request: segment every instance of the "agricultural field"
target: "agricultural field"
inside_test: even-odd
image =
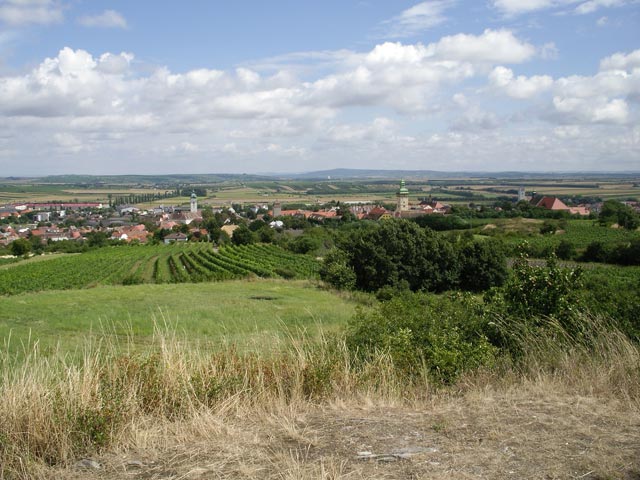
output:
[[[56,177],[37,179],[0,179],[0,205],[6,203],[32,201],[71,201],[107,203],[109,198],[126,197],[130,195],[145,195],[172,190],[178,186],[188,189],[194,187],[206,189],[208,195],[199,199],[202,205],[211,205],[217,207],[239,203],[243,204],[272,202],[276,199],[284,203],[300,203],[313,204],[333,201],[382,203],[395,201],[395,195],[400,177],[389,176],[385,178],[379,174],[372,177],[297,179],[289,179],[274,177],[255,177],[240,175],[166,176],[150,177]],[[440,175],[433,179],[426,176],[411,176],[410,172],[406,172],[411,201],[414,202],[430,194],[439,201],[463,205],[471,201],[477,204],[488,204],[500,197],[516,198],[516,191],[522,185],[529,194],[534,191],[540,194],[579,197],[623,200],[640,198],[640,189],[638,179],[630,176],[623,177],[607,176],[584,179],[577,178],[551,179],[543,177],[527,176],[522,178],[478,177],[461,178],[457,175],[450,178]],[[141,209],[162,204],[186,205],[190,199],[186,196],[137,204]]]
[[[300,279],[316,278],[319,266],[318,262],[311,257],[289,253],[274,245],[227,246],[215,251],[210,243],[196,243],[187,245],[175,244],[171,245],[107,247],[82,254],[68,255],[52,258],[48,256],[46,261],[9,264],[0,271],[0,295],[12,295],[32,291],[89,288],[101,285],[126,285],[146,283],[178,283],[227,280],[255,277]]]
[[[544,220],[516,218],[512,219],[480,219],[472,220],[473,224],[480,225],[474,229],[476,234],[500,238],[510,245],[517,245],[526,241],[535,251],[552,250],[563,240],[570,241],[577,250],[584,249],[592,242],[599,241],[608,244],[616,244],[629,241],[640,236],[640,232],[602,226],[593,220],[568,220],[559,223],[559,227],[555,234],[540,234],[540,228],[544,225]]]

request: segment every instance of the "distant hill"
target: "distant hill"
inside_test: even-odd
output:
[[[523,180],[534,179],[553,180],[570,179],[575,180],[584,179],[588,180],[617,178],[626,179],[638,179],[640,172],[479,172],[448,172],[429,170],[399,170],[338,168],[334,169],[301,173],[221,174],[169,174],[147,175],[56,175],[40,177],[10,177],[0,178],[0,182],[11,184],[18,184],[78,185],[96,187],[109,185],[148,186],[156,185],[166,187],[181,185],[205,185],[228,182],[237,182],[284,181],[291,180],[306,181],[375,180],[394,180],[405,179],[409,181],[478,179]]]
[[[494,179],[552,179],[569,178],[573,179],[582,178],[592,179],[599,178],[637,177],[639,172],[628,172],[617,173],[595,172],[518,172],[450,172],[427,170],[392,170],[370,169],[354,169],[340,168],[334,169],[287,175],[283,174],[273,175],[279,178],[286,178],[300,180],[323,180],[366,179],[453,179],[471,178]]]
[[[238,181],[240,182],[249,181],[272,180],[272,178],[263,175],[243,174],[161,174],[159,175],[56,175],[41,177],[21,178],[13,177],[4,179],[17,183],[61,184],[94,185],[166,185],[189,184],[205,184],[218,183],[228,181]]]

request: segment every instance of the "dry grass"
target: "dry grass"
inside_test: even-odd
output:
[[[529,339],[530,347],[521,363],[468,375],[454,386],[437,390],[424,379],[407,383],[383,354],[367,365],[355,365],[341,342],[325,339],[320,343],[292,340],[292,348],[278,355],[238,354],[231,349],[221,352],[182,350],[180,341],[170,332],[157,333],[153,346],[144,354],[123,354],[123,346],[92,345],[80,365],[38,356],[37,350],[18,364],[6,356],[1,359],[0,396],[0,478],[125,479],[265,478],[284,479],[413,478],[640,478],[640,351],[623,336],[602,327],[586,346],[556,347],[561,343]],[[93,458],[101,464],[101,469],[84,469],[74,465],[82,458]],[[363,450],[379,456],[358,458]]]

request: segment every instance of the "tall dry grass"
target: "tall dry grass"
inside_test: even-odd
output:
[[[105,341],[88,345],[80,360],[64,356],[41,356],[36,344],[21,358],[0,355],[0,478],[45,478],[48,466],[66,465],[107,448],[120,448],[141,443],[140,431],[154,419],[165,426],[173,421],[191,422],[195,428],[207,429],[213,418],[259,411],[266,417],[272,412],[306,408],[320,403],[382,401],[392,403],[423,401],[438,391],[425,375],[408,378],[398,371],[383,352],[365,363],[356,361],[341,339],[324,337],[320,340],[291,339],[289,347],[276,352],[268,351],[240,354],[231,346],[213,351],[189,346],[171,330],[161,328],[156,331],[153,343],[142,351]],[[481,390],[485,388],[515,388],[524,383],[550,384],[591,394],[617,398],[628,403],[630,408],[640,408],[640,349],[623,335],[601,319],[585,317],[592,325],[590,337],[577,341],[558,334],[521,333],[523,355],[518,362],[506,361],[493,371],[472,373],[447,391]],[[291,424],[290,436],[304,435]]]

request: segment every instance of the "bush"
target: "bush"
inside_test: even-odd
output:
[[[555,253],[557,257],[563,260],[570,260],[574,259],[577,255],[575,247],[572,242],[566,239],[562,239],[556,248]]]
[[[370,310],[359,310],[349,325],[347,335],[347,345],[352,352],[363,360],[369,360],[381,352],[389,354],[397,368],[410,378],[420,376],[425,370],[431,379],[443,383],[452,383],[462,373],[479,367],[493,364],[498,350],[491,345],[484,333],[488,326],[482,312],[482,304],[469,294],[437,295],[405,292]]]
[[[460,288],[469,291],[483,291],[489,288],[502,285],[505,281],[508,275],[506,257],[500,244],[491,240],[485,241],[476,241],[468,243],[462,246],[460,251],[461,261],[460,281],[459,284]]]
[[[551,328],[561,328],[560,336],[575,339],[583,337],[584,333],[579,314],[584,312],[584,306],[579,293],[582,286],[582,270],[560,268],[555,257],[550,257],[544,265],[530,264],[526,256],[522,255],[514,263],[511,278],[502,288],[494,289],[487,292],[484,298],[489,308],[487,314],[500,319],[500,328],[495,330],[496,336],[492,338],[493,343],[508,350],[515,355],[521,354],[513,348],[518,342],[518,337],[532,335],[537,331],[545,331]]]
[[[342,250],[334,249],[326,255],[320,269],[320,278],[333,287],[339,289],[351,289],[355,288],[356,280],[355,273],[348,263],[347,255]]]

